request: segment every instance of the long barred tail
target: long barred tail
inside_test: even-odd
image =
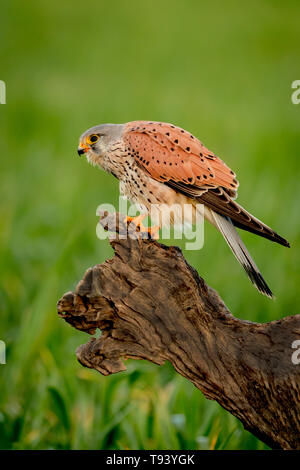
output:
[[[246,272],[250,280],[261,293],[273,299],[273,294],[272,292],[263,278],[258,268],[252,258],[247,249],[236,230],[230,218],[221,215],[211,210],[211,214],[214,221],[214,224],[222,234],[233,253]]]
[[[216,212],[225,217],[229,217],[234,225],[238,228],[245,230],[270,240],[284,246],[289,247],[290,245],[288,241],[247,211],[234,200],[221,188],[215,188],[205,192],[197,199],[202,202],[213,211]]]

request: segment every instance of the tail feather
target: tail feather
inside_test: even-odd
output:
[[[272,229],[247,211],[234,200],[230,196],[224,189],[219,187],[219,188],[210,189],[204,193],[198,198],[200,202],[202,201],[207,207],[225,217],[229,217],[235,226],[263,237],[287,247],[290,246],[289,242],[278,234]]]
[[[247,249],[236,230],[230,218],[221,215],[211,210],[211,213],[214,224],[222,234],[233,253],[246,272],[250,280],[261,293],[273,299],[273,294],[272,292],[263,278],[263,277]]]

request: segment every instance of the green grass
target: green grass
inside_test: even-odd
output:
[[[1,175],[0,198],[0,316],[0,339],[7,343],[7,365],[0,365],[0,447],[19,449],[172,449],[262,449],[267,447],[244,430],[239,422],[213,402],[206,400],[194,386],[176,374],[169,364],[160,367],[144,362],[128,361],[128,371],[106,378],[79,365],[74,354],[76,347],[88,339],[87,335],[74,330],[56,316],[56,302],[64,292],[74,287],[86,269],[112,255],[109,244],[96,238],[96,207],[103,202],[116,203],[118,199],[118,182],[76,157],[78,137],[87,128],[98,123],[146,119],[173,122],[191,131],[237,171],[240,182],[239,200],[251,211],[288,239],[293,247],[289,250],[247,233],[242,237],[277,297],[275,302],[263,297],[253,288],[216,231],[206,226],[204,250],[185,252],[188,260],[211,285],[218,290],[232,312],[240,318],[264,322],[297,313],[297,293],[299,282],[299,228],[298,215],[300,142],[299,137],[300,106],[291,104],[291,82],[300,78],[299,51],[299,3],[255,0],[247,5],[236,1],[195,1],[109,2],[88,0],[84,2],[25,1],[2,2],[0,24],[0,78],[7,84],[7,105],[0,105]]]

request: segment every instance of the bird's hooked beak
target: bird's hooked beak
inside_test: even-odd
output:
[[[87,152],[87,151],[91,148],[85,144],[81,143],[80,144],[77,151],[79,156],[81,156]]]

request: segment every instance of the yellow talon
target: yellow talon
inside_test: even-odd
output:
[[[138,227],[143,226],[141,222],[142,222],[147,215],[145,214],[141,214],[138,216],[133,217],[129,216],[126,216],[124,220],[124,222],[128,224],[132,222]],[[144,226],[143,228],[145,228]]]
[[[148,230],[149,233],[151,238],[155,240],[158,240],[159,238],[159,233],[160,227],[158,226],[152,226],[154,227],[149,227]]]
[[[137,227],[138,231],[144,234],[148,233],[149,237],[156,240],[159,239],[159,231],[160,227],[159,226],[149,227],[145,227],[142,223],[142,222],[147,215],[148,214],[141,214],[138,216],[133,217],[127,216],[124,219],[125,224],[129,225],[133,222],[136,227]]]

